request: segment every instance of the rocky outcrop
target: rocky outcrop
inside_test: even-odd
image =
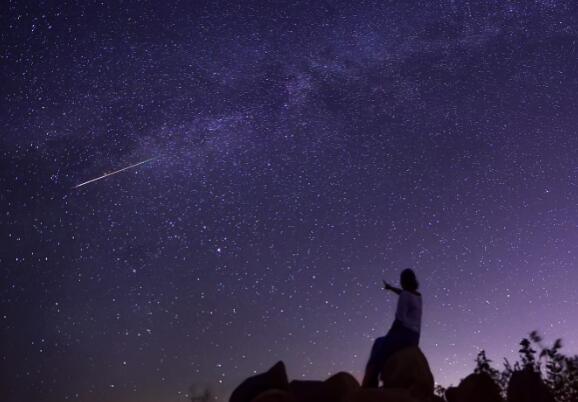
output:
[[[323,381],[310,381],[294,380],[288,383],[284,365],[281,361],[264,373],[248,378],[235,389],[230,398],[230,402],[433,402],[433,377],[426,358],[418,348],[407,348],[393,355],[385,364],[381,378],[385,387],[373,389],[361,388],[358,382],[351,374],[343,372],[338,373]]]
[[[470,375],[463,379],[457,387],[449,387],[445,394],[447,402],[504,402],[500,395],[500,390],[498,385],[494,382],[490,376],[484,373],[476,373]]]
[[[507,398],[508,402],[554,402],[554,399],[548,387],[544,383],[539,373],[529,370],[521,370],[513,373],[508,384],[507,391]]]

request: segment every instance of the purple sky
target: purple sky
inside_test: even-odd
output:
[[[514,357],[520,339],[536,328],[550,342],[561,336],[566,353],[578,353],[578,270],[578,4],[573,1],[367,1],[331,1],[153,2],[9,1],[0,13],[0,281],[0,388],[7,390],[8,401],[184,401],[190,385],[211,387],[222,400],[244,377],[285,360],[290,378],[322,379],[344,369],[360,377],[374,337],[384,335],[393,319],[396,298],[380,289],[382,278],[395,283],[402,268],[413,267],[422,285],[424,316],[421,344],[439,384],[454,384],[473,369],[476,353],[483,348],[495,362]],[[78,184],[150,158],[157,159],[75,189]]]

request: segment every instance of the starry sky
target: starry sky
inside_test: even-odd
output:
[[[473,369],[475,355],[483,347],[496,362],[515,354],[519,340],[536,328],[549,342],[561,336],[566,353],[578,353],[578,268],[578,4],[573,1],[430,1],[165,1],[6,1],[0,9],[0,94],[0,387],[7,401],[185,401],[190,388],[210,387],[221,400],[245,377],[284,360],[291,378],[320,379],[344,369],[360,378],[374,338],[388,331],[397,299],[381,289],[381,279],[396,283],[403,267],[415,268],[425,301],[421,344],[439,384],[454,384]],[[78,184],[151,158],[146,163],[77,188]]]

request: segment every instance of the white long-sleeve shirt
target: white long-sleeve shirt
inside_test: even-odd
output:
[[[403,290],[402,290],[399,296],[396,313],[396,319],[400,321],[405,327],[414,331],[419,334],[421,329],[422,307],[422,296]]]

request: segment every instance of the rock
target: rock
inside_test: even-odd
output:
[[[446,392],[446,398],[448,402],[504,402],[500,395],[500,390],[497,384],[492,380],[490,376],[484,373],[474,373],[476,374],[471,374],[461,381],[458,387],[450,387]]]
[[[409,390],[405,389],[394,389],[372,388],[360,388],[348,396],[343,402],[418,402],[418,400],[411,396]]]
[[[508,402],[554,402],[554,399],[548,387],[544,383],[539,373],[529,370],[521,370],[513,373],[508,384],[507,391],[507,398]]]
[[[359,389],[359,384],[355,378],[350,374],[343,372],[336,374],[324,381],[311,381],[295,380],[290,382],[289,387],[290,393],[300,402],[315,402],[324,401],[339,402],[343,401],[345,397]]]
[[[381,373],[381,378],[384,388],[392,388],[405,389],[409,391],[410,395],[420,400],[428,400],[433,396],[434,386],[434,379],[426,358],[418,347],[409,347],[397,352],[388,359],[385,363]]]
[[[356,379],[350,374],[345,372],[339,372],[328,379],[323,383],[325,383],[332,401],[339,402],[344,401],[346,397],[359,389],[360,385]]]
[[[293,395],[287,391],[278,389],[271,389],[260,394],[255,398],[250,402],[297,402]]]
[[[251,402],[258,396],[266,391],[274,389],[283,390],[288,390],[288,381],[284,363],[281,360],[266,372],[248,378],[239,385],[232,393],[229,400],[231,402]]]
[[[323,381],[312,381],[298,380],[294,380],[289,383],[289,392],[294,396],[297,401],[302,402],[306,402],[329,401],[328,395],[328,391],[326,385]]]

